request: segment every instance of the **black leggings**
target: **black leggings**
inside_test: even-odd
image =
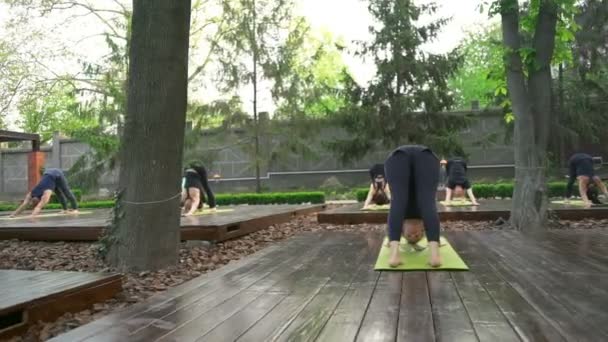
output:
[[[77,210],[78,206],[77,201],[74,195],[70,189],[66,178],[62,175],[55,178],[56,185],[55,192],[57,198],[64,210],[68,210],[67,209],[66,197],[69,202],[73,210]]]
[[[440,224],[436,204],[436,195],[439,178],[439,162],[436,156],[430,150],[399,151],[394,152],[385,162],[386,175],[391,191],[390,211],[388,219],[389,241],[400,241],[402,233],[403,224],[405,219],[422,219],[426,232],[427,240],[439,242]]]

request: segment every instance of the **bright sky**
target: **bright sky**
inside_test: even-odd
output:
[[[336,37],[340,37],[347,43],[358,40],[369,40],[368,27],[371,23],[371,18],[367,10],[367,1],[363,0],[296,0],[298,7],[298,12],[306,17],[314,29],[323,29],[333,33]],[[479,13],[477,7],[481,0],[436,0],[441,6],[437,17],[452,17],[451,22],[446,26],[436,42],[425,48],[433,52],[445,52],[457,46],[459,42],[464,36],[464,32],[474,30],[478,27],[488,22],[487,15]],[[374,67],[372,63],[367,63],[349,54],[344,56],[346,62],[355,78],[360,84],[364,84],[371,79],[374,73]],[[89,47],[92,43],[95,50],[95,41],[80,42],[79,48],[86,50],[89,57],[104,53],[103,50],[91,51]],[[272,104],[268,95],[260,94],[261,110],[272,110]],[[0,35],[1,37],[3,22],[7,19],[6,6],[0,3]],[[85,36],[87,30],[79,31],[72,31],[67,33],[73,41],[79,40],[79,35]],[[242,91],[242,96],[246,105],[250,102],[250,91]],[[212,99],[216,94],[207,92],[203,94],[206,101]],[[421,3],[429,2],[431,0],[414,0]]]
[[[324,28],[338,36],[344,37],[345,41],[362,40],[369,40],[368,27],[372,20],[367,9],[367,1],[361,0],[300,0],[298,2],[303,15],[305,15],[314,28]],[[455,48],[464,36],[464,32],[473,30],[480,25],[488,22],[487,14],[481,14],[477,8],[481,0],[435,0],[441,6],[437,17],[452,17],[451,21],[444,29],[437,42],[428,48],[431,52],[445,52]],[[365,82],[373,76],[374,70],[372,66],[350,56],[346,56],[346,61],[358,82]],[[428,0],[415,0],[419,3],[428,3]]]

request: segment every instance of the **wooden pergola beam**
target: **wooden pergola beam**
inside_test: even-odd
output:
[[[16,132],[12,131],[0,130],[0,142],[23,141],[32,141],[32,151],[40,151],[40,135],[31,133]]]

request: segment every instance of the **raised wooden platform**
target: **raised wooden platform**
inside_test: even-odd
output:
[[[38,321],[52,321],[66,313],[79,311],[89,308],[94,304],[111,298],[122,290],[122,277],[117,274],[98,274],[75,272],[28,271],[12,270],[0,270],[0,340],[13,336],[17,336],[27,331],[28,327]]]
[[[508,219],[510,215],[511,205],[511,200],[480,200],[481,205],[476,207],[472,206],[464,207],[447,207],[437,203],[440,220],[445,221],[493,221],[499,218]],[[387,211],[361,211],[362,204],[359,203],[317,213],[318,223],[347,224],[378,223],[387,223]],[[574,206],[551,204],[551,209],[559,218],[567,220],[596,219],[604,219],[608,218],[608,206],[586,209],[579,206]]]
[[[375,272],[373,268],[383,235],[379,233],[358,233],[330,232],[305,234],[268,248],[250,257],[193,280],[143,302],[62,335],[52,341],[293,341],[502,341],[604,341],[608,339],[608,288],[608,257],[604,254],[608,243],[608,233],[599,231],[560,231],[533,238],[514,232],[454,232],[446,235],[472,270],[468,272]]]
[[[183,240],[198,240],[221,241],[247,234],[267,227],[271,225],[288,221],[294,217],[317,212],[324,209],[326,205],[263,205],[245,206],[222,207],[222,209],[231,208],[233,211],[187,217],[181,218],[181,236]],[[109,210],[97,210],[92,213],[75,217],[71,216],[30,218],[24,218],[17,220],[0,220],[0,239],[15,239],[35,241],[96,241],[101,234],[108,220],[110,214]]]

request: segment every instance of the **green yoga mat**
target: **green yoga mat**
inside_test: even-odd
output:
[[[402,239],[400,248],[402,264],[399,267],[393,268],[389,266],[390,249],[386,245],[387,239],[383,243],[374,269],[380,271],[386,270],[395,271],[415,271],[438,270],[460,270],[464,271],[469,269],[468,267],[452,247],[447,239],[442,236],[440,251],[442,259],[442,266],[435,268],[428,265],[428,247],[421,251],[415,251]],[[426,246],[427,242],[425,238],[417,244],[420,246]]]
[[[386,204],[388,205],[373,205],[367,208],[363,208],[360,210],[365,211],[386,211],[390,209],[390,204]]]
[[[81,211],[77,214],[72,214],[64,213],[66,214],[56,213],[40,214],[34,217],[37,218],[58,217],[77,217],[81,215],[91,214],[93,212],[89,211]],[[28,219],[32,219],[32,218],[29,214],[25,215],[21,214],[22,215],[13,218],[9,217],[0,217],[0,220],[13,220]]]
[[[441,201],[440,203],[445,206],[473,206],[473,203],[469,201],[452,201],[448,204],[447,205],[446,201]]]
[[[565,200],[557,200],[550,203],[554,204],[569,205],[574,206],[578,206],[582,207],[584,206],[584,202],[581,200],[570,200],[568,204]],[[608,206],[608,204],[604,204],[595,204],[591,205],[594,207],[604,207]]]
[[[227,212],[231,212],[235,210],[234,209],[228,208],[224,209],[216,209],[216,211],[211,211],[208,209],[200,211],[195,212],[193,215],[194,216],[207,215],[211,215],[219,213]]]

